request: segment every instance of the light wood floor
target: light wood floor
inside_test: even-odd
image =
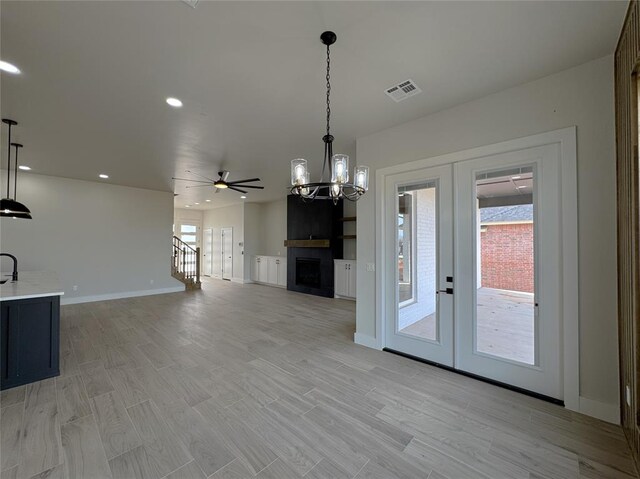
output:
[[[199,291],[63,307],[62,325],[62,376],[1,393],[1,478],[205,478],[397,478],[569,478],[632,477],[634,470],[621,429],[537,400],[400,357],[353,344],[354,303],[297,294],[265,286],[210,281]]]

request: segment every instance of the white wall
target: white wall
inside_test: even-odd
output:
[[[65,294],[62,299],[64,303],[106,299],[113,297],[184,290],[184,286],[170,276],[170,265],[173,210],[173,193],[162,192],[20,172],[19,177],[18,199],[32,210],[33,220],[16,220],[5,218],[0,219],[0,250],[17,255],[19,271],[49,270],[57,272]],[[3,260],[2,269],[8,270],[10,265]]]
[[[258,253],[263,255],[274,256],[286,256],[286,249],[284,246],[284,242],[287,238],[287,197],[280,200],[259,204],[260,212],[262,238]]]
[[[244,253],[245,257],[244,266],[244,278],[246,282],[251,280],[252,257],[261,254],[266,254],[261,251],[265,241],[263,229],[263,222],[262,215],[263,211],[262,204],[254,203],[244,203]]]
[[[580,333],[580,395],[606,408],[617,408],[619,403],[616,293],[616,213],[613,75],[613,57],[607,57],[428,116],[357,140],[357,163],[370,166],[373,181],[378,168],[436,156],[570,126],[577,125],[578,166]],[[375,263],[375,222],[374,201],[376,184],[372,184],[368,194],[358,202],[358,272],[357,333],[366,336],[375,336],[375,272],[366,272],[366,263]]]
[[[213,251],[214,257],[220,254],[220,243],[221,229],[228,227],[233,228],[233,281],[243,282],[245,278],[244,263],[244,207],[244,203],[230,206],[212,209],[204,211],[203,218],[203,229],[213,228]],[[214,277],[220,277],[220,268],[212,273]],[[215,264],[219,265],[219,262],[214,262]]]

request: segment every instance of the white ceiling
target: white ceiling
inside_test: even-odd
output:
[[[612,53],[626,9],[626,2],[274,2],[201,2],[195,10],[178,0],[168,1],[2,2],[0,57],[21,67],[22,75],[1,74],[1,115],[21,122],[14,138],[25,144],[20,159],[37,173],[97,181],[98,173],[109,173],[110,183],[177,192],[176,207],[200,201],[200,207],[215,207],[239,202],[239,194],[228,190],[214,196],[207,188],[184,190],[184,183],[174,185],[171,176],[184,176],[185,168],[213,178],[221,166],[231,171],[230,179],[259,176],[267,189],[249,195],[248,201],[265,201],[283,197],[289,182],[289,160],[303,155],[319,172],[324,130],[325,50],[318,37],[323,30],[334,30],[339,38],[332,50],[332,129],[335,151],[354,154],[355,138]],[[411,77],[424,92],[397,104],[384,94],[384,89]],[[175,110],[164,103],[167,96],[180,97],[185,107]]]

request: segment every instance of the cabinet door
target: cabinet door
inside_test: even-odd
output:
[[[287,285],[287,263],[286,259],[278,259],[278,274],[277,283],[278,285],[286,287]]]
[[[348,296],[356,299],[356,262],[350,262],[348,268]]]
[[[259,273],[260,259],[259,257],[253,257],[251,276],[252,281],[257,282],[259,281]]]
[[[0,388],[3,389],[59,375],[59,297],[48,297],[2,302],[2,350],[0,360]]]
[[[260,257],[259,273],[258,277],[258,281],[261,282],[267,282],[268,276],[268,258],[266,257]]]
[[[270,284],[277,284],[277,278],[278,278],[276,258],[272,257],[268,257],[268,277],[266,282]]]
[[[335,264],[335,276],[334,295],[346,297],[348,296],[348,274],[347,263],[339,262]]]

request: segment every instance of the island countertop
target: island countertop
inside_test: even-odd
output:
[[[11,282],[11,274],[7,272],[2,272],[2,279],[9,279],[6,284],[0,284],[0,302],[15,300],[44,297],[53,296],[60,296],[65,295],[63,291],[56,273],[45,271],[18,271],[18,282]]]

